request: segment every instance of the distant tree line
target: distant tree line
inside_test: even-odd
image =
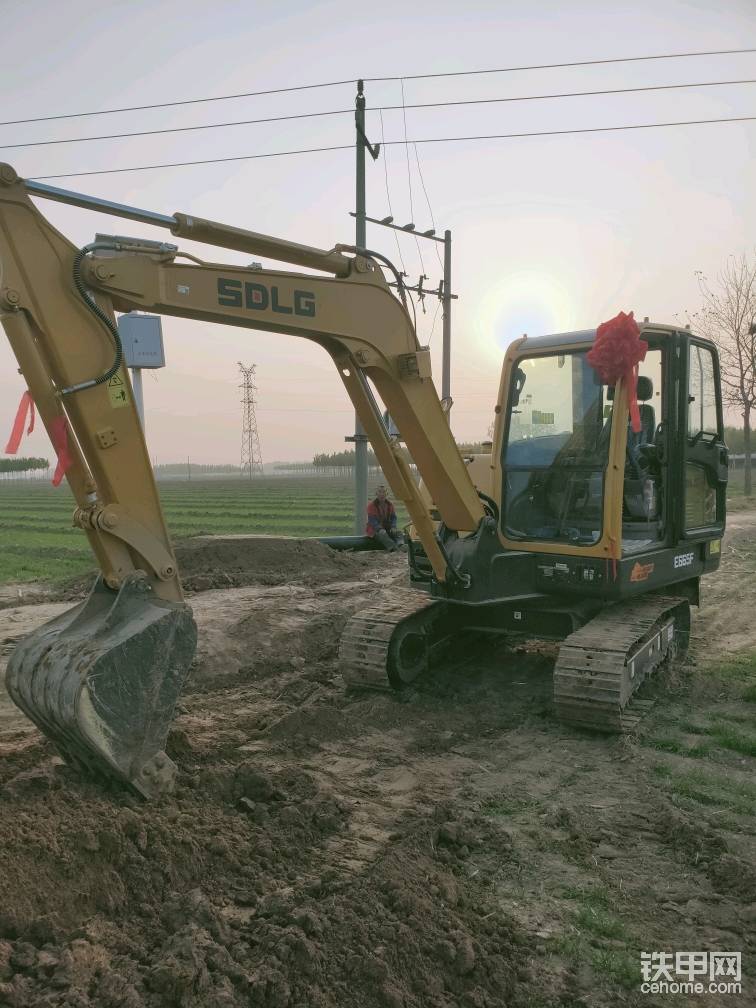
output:
[[[743,428],[729,427],[725,427],[724,436],[725,434],[725,442],[730,452],[734,454],[745,454],[745,433]]]
[[[170,463],[156,465],[152,468],[156,475],[186,475],[188,471],[195,475],[212,474],[226,474],[237,475],[240,471],[240,466],[231,464],[206,464],[184,463]]]
[[[313,458],[313,466],[317,469],[353,469],[355,462],[355,452],[351,448],[340,452],[326,453],[318,453]],[[490,451],[490,447],[484,448],[481,442],[466,442],[457,444],[461,454],[475,454]],[[368,452],[368,466],[372,468],[378,467],[379,463],[373,451],[369,447]],[[402,445],[402,451],[407,461],[412,461],[406,448]]]
[[[465,442],[456,444],[461,454],[465,455],[478,454],[490,454],[491,450],[491,442],[485,444],[481,442]]]
[[[40,470],[47,470],[49,467],[49,460],[39,457],[12,457],[10,458],[0,458],[0,473],[19,473]]]
[[[355,454],[354,450],[342,450],[344,451],[329,453],[318,453],[313,458],[313,466],[320,469],[349,468],[353,468],[355,463]],[[378,465],[376,457],[372,449],[368,449],[367,455],[368,459],[368,466],[373,467]]]

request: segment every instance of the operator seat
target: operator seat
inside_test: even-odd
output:
[[[658,519],[661,511],[662,475],[659,453],[659,446],[655,445],[656,423],[655,410],[649,401],[653,395],[653,380],[646,376],[638,376],[636,394],[639,407],[640,431],[634,432],[630,423],[627,432],[627,459],[624,489],[624,512],[631,524],[627,525],[623,517],[623,544],[626,536],[633,537],[629,531],[633,523],[642,522],[644,526],[642,534],[643,538],[658,539],[662,533]]]
[[[637,459],[641,445],[653,444],[656,427],[656,421],[654,408],[649,402],[653,396],[653,384],[652,379],[646,376],[639,376],[637,380],[637,390],[636,395],[639,403],[640,425],[640,431],[635,433],[629,425],[628,432],[628,448],[632,458]]]
[[[628,452],[633,459],[637,459],[639,449],[641,445],[653,444],[656,427],[656,421],[654,407],[648,403],[653,396],[653,383],[651,378],[644,376],[639,376],[637,380],[636,397],[639,403],[640,425],[641,429],[636,434],[628,420]],[[608,421],[599,435],[598,447],[604,451],[608,448],[611,426]],[[611,386],[607,389],[607,402],[614,402],[615,387]]]

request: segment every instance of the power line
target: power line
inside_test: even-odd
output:
[[[340,109],[325,111],[304,113],[247,120],[223,122],[188,126],[99,135],[73,138],[66,138],[8,144],[0,144],[0,149],[6,149],[32,147],[115,139],[130,138],[196,131],[207,129],[214,129],[257,124],[262,124],[319,117],[353,114],[354,109]]]
[[[425,74],[379,77],[372,78],[366,77],[362,79],[366,82],[384,82],[402,80],[433,79],[433,78],[466,76],[523,71],[566,68],[669,59],[753,53],[756,49],[743,49],[651,55],[633,57],[615,58],[534,65],[450,72],[441,72]]]
[[[409,196],[410,220],[414,221],[413,195],[410,165],[405,102],[404,83],[402,79],[401,84],[402,107],[404,134],[404,141],[406,156],[407,177]],[[421,275],[425,276],[425,267],[419,241],[416,235],[414,239],[419,259]],[[421,298],[421,305],[425,313],[424,302]]]
[[[547,64],[424,74],[362,78],[366,82],[380,82],[466,76],[548,69],[552,69],[658,60],[727,55],[746,54],[756,52],[756,47],[730,50],[705,51],[626,57]],[[156,109],[198,104],[340,86],[356,83],[357,78],[224,95],[203,97],[142,105],[60,114],[0,122],[0,126],[25,124]]]
[[[756,83],[756,79],[740,79],[738,80],[728,80],[659,85],[558,93],[478,99],[452,100],[440,102],[413,103],[400,106],[381,106],[381,111],[473,105],[534,101],[590,96],[603,96],[619,94],[649,92],[668,90],[748,84]],[[366,111],[374,111],[369,106]]]
[[[121,173],[131,171],[141,171],[222,163],[267,158],[342,150],[353,150],[353,144],[325,147],[274,152],[190,161],[158,164],[114,169],[108,169],[32,177],[36,181],[44,181],[54,179]]]
[[[422,138],[410,142],[419,144],[530,138],[536,137],[586,134],[710,124],[756,121],[756,116],[741,116],[737,117],[614,126],[501,134],[452,137]],[[180,162],[136,166],[80,172],[61,173],[45,176],[28,176],[30,180],[39,181],[110,174],[222,163],[345,150],[353,150],[353,144],[344,144],[324,147],[262,153]],[[405,140],[385,141],[384,146],[403,145]]]
[[[182,106],[285,93],[352,84],[355,80],[342,80],[249,92],[171,101],[145,105],[124,107],[69,113],[0,122],[0,126],[24,124],[129,112],[150,110]]]
[[[438,299],[432,322],[430,334],[428,340],[429,347],[432,341],[435,329],[439,311],[442,303],[441,299]]]
[[[401,111],[405,114],[407,109],[421,109],[561,99],[586,96],[601,96],[669,90],[755,84],[756,79],[700,82],[626,88],[492,98],[458,100],[368,107],[365,111]],[[0,145],[0,150],[13,149],[158,135],[279,122],[339,115],[353,114],[354,109],[338,109],[245,120],[241,120],[177,127],[70,138],[26,142]]]
[[[417,164],[418,173],[422,188],[428,208],[432,227],[435,232],[436,226],[433,211],[424,180],[420,163],[419,154],[416,143],[413,143],[414,151]],[[438,244],[434,243],[437,258],[442,271],[444,268],[443,262],[440,255]],[[434,324],[435,326],[435,317]]]
[[[383,162],[385,185],[389,215],[393,218],[393,210],[391,200],[389,185],[386,154],[384,150]],[[402,273],[406,275],[406,269],[397,232],[393,230]],[[384,125],[382,111],[379,110],[381,130],[381,141],[383,146],[385,140]]]

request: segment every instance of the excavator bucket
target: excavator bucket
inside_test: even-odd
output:
[[[12,700],[56,745],[66,760],[97,774],[117,777],[149,799],[172,789],[177,768],[164,751],[169,726],[196,647],[196,628],[190,608],[185,604],[163,600],[155,594],[146,575],[139,571],[127,575],[117,593],[107,588],[99,577],[86,601],[43,625],[19,644],[10,659],[5,683]]]

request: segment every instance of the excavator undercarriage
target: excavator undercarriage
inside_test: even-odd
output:
[[[454,638],[465,631],[497,632],[514,641],[532,636],[544,641],[572,625],[576,628],[561,640],[554,671],[554,710],[561,723],[605,733],[633,732],[642,715],[642,707],[633,705],[633,700],[643,683],[664,663],[683,659],[688,650],[690,631],[690,603],[684,598],[653,596],[611,605],[589,616],[590,611],[556,607],[549,614],[548,626],[538,632],[536,628],[547,613],[542,607],[530,621],[533,631],[530,635],[516,629],[524,614],[522,607],[500,606],[469,609],[411,593],[353,616],[340,639],[339,667],[347,687],[397,692],[431,670]]]

